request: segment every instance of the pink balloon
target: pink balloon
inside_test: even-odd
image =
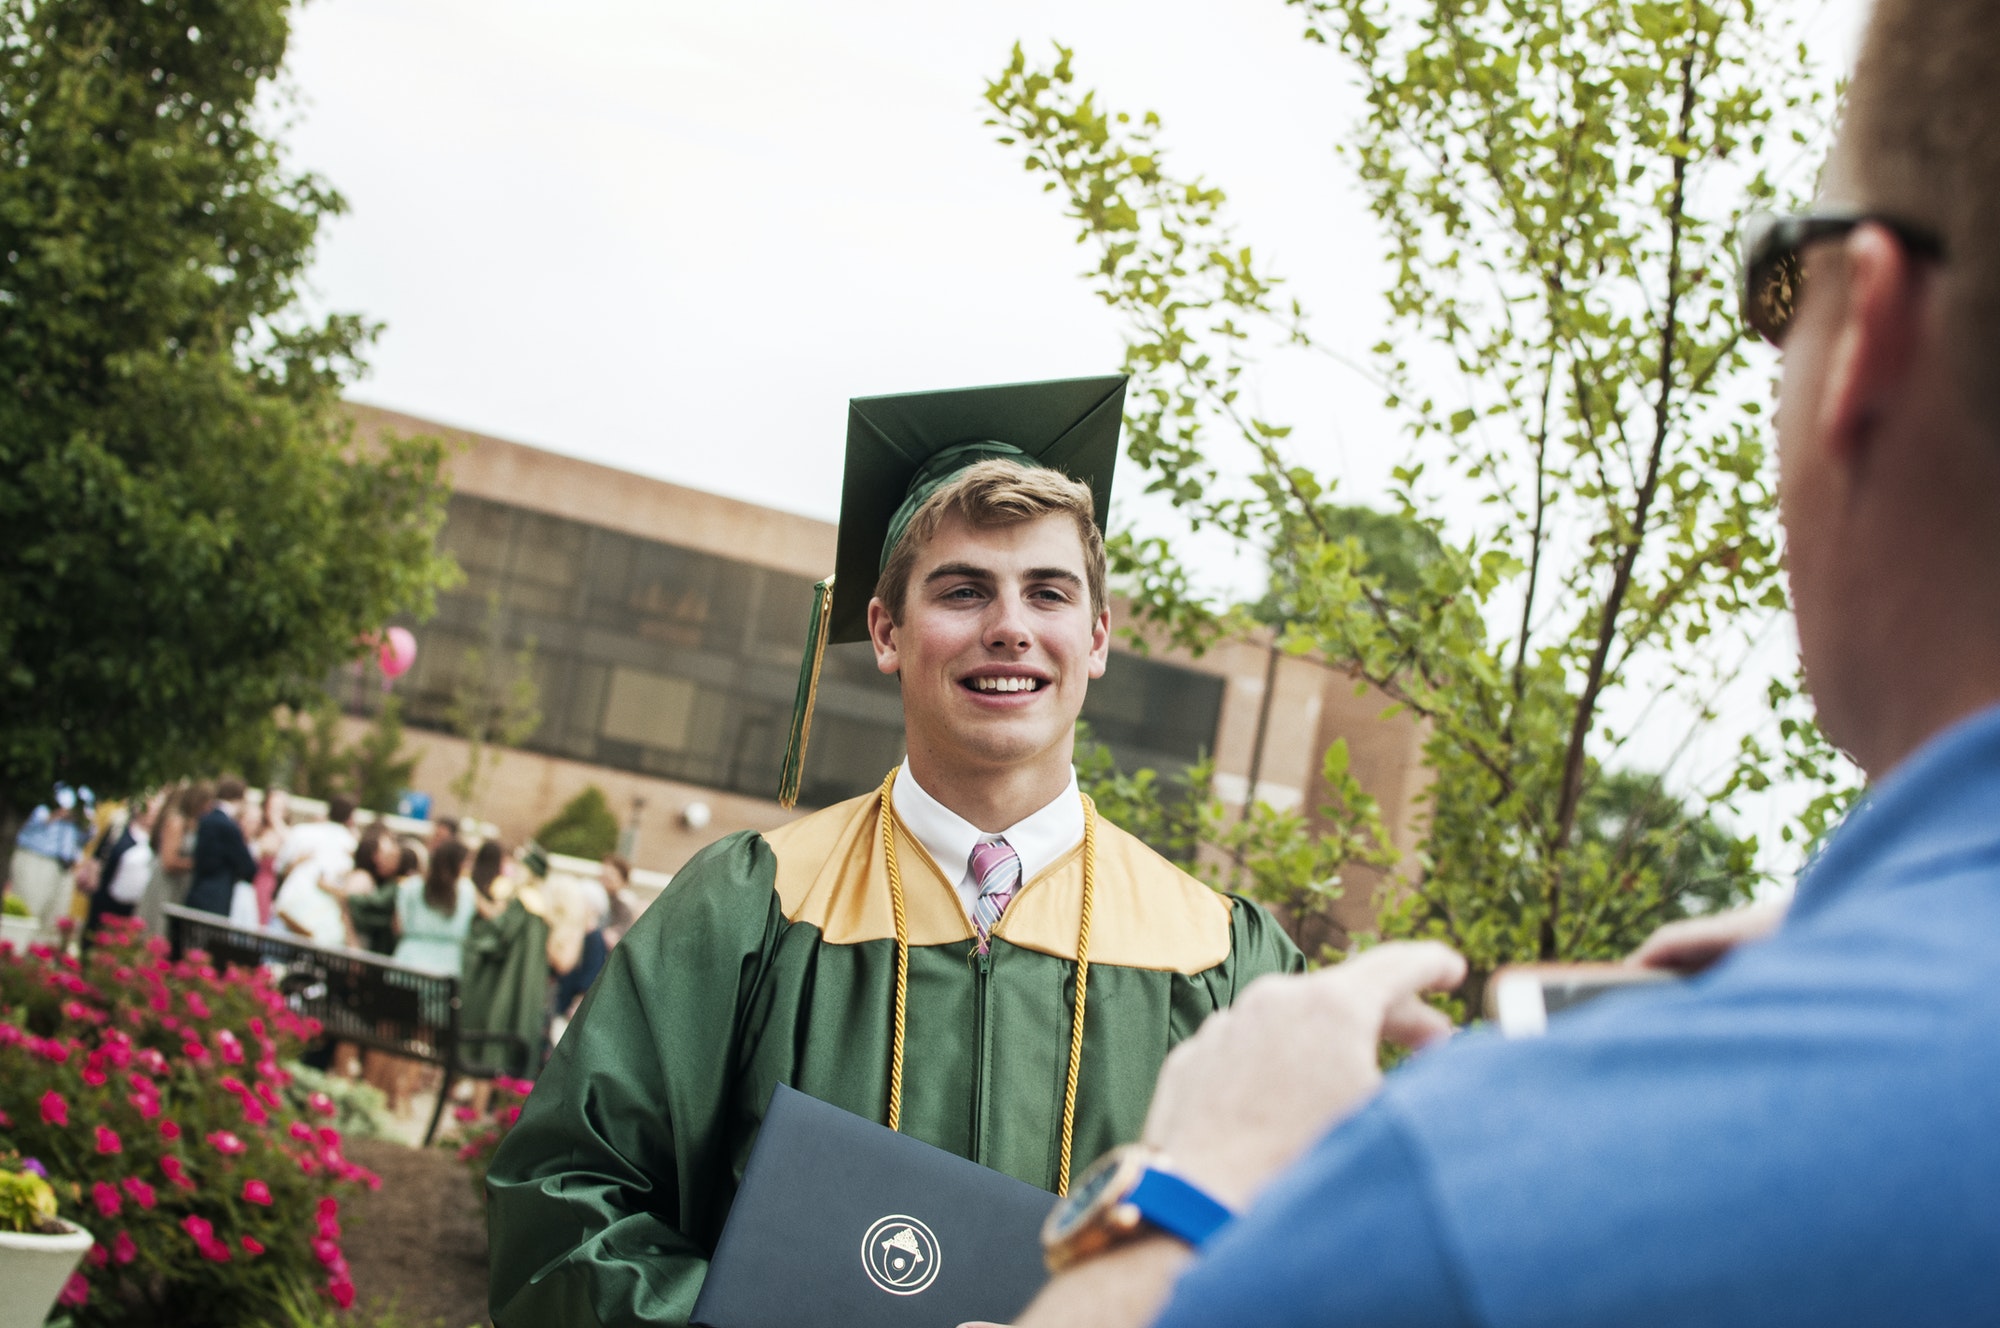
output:
[[[416,657],[417,649],[413,635],[405,628],[398,626],[389,628],[382,638],[378,653],[378,664],[385,677],[394,680],[410,670]]]

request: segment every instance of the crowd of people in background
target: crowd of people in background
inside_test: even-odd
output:
[[[165,935],[167,903],[216,914],[240,927],[268,930],[300,942],[374,952],[405,966],[460,977],[463,1031],[507,1033],[535,1051],[529,1067],[512,1064],[502,1045],[476,1046],[469,1060],[492,1071],[531,1072],[559,1037],[635,914],[628,863],[616,855],[603,861],[599,878],[547,870],[547,858],[533,845],[511,854],[497,837],[469,840],[456,823],[436,820],[425,837],[397,833],[384,817],[371,817],[347,797],[331,798],[323,815],[295,815],[293,800],[280,788],[255,796],[239,778],[165,788],[121,805],[99,805],[88,791],[58,786],[50,803],[36,808],[20,832],[6,885],[43,941],[87,949],[108,917],[137,918],[149,931]],[[84,915],[73,933],[64,926],[78,911]]]

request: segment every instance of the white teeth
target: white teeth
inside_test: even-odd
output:
[[[1017,692],[1034,690],[1037,685],[1036,680],[1028,677],[977,677],[970,680],[974,689],[987,692]]]

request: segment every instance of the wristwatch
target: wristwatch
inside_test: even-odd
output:
[[[1171,1170],[1171,1165],[1160,1150],[1139,1143],[1115,1148],[1089,1167],[1052,1211],[1041,1229],[1045,1260],[1053,1273],[1134,1237],[1148,1225],[1198,1248],[1235,1216],[1229,1208]]]

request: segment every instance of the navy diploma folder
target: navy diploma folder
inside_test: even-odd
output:
[[[1046,1280],[1038,1232],[1056,1197],[1047,1192],[780,1085],[776,1090],[691,1317],[705,1328],[950,1328],[968,1320],[1012,1321]]]

